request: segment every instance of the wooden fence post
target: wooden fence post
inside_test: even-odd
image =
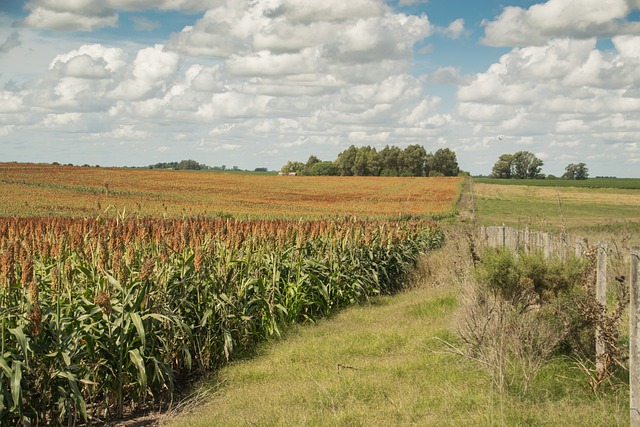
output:
[[[547,260],[551,258],[553,254],[553,249],[551,235],[551,234],[547,232],[543,234],[544,256]]]
[[[576,257],[582,259],[584,254],[584,250],[587,246],[587,241],[585,238],[579,237],[576,239],[575,246],[575,253]]]
[[[640,282],[638,274],[640,255],[640,247],[636,246],[631,248],[629,281],[630,291],[630,328],[629,333],[630,337],[629,362],[630,402],[630,425],[633,427],[640,427]]]
[[[604,311],[606,309],[607,273],[607,245],[604,241],[599,243],[597,257],[597,263],[596,300]],[[604,368],[602,361],[601,361],[605,353],[605,345],[601,337],[602,333],[600,322],[596,323],[596,369],[600,374]]]

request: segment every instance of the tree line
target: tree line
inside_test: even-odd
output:
[[[541,168],[544,164],[542,160],[537,157],[532,153],[527,151],[520,151],[513,154],[502,154],[494,165],[490,177],[494,178],[509,179],[553,179],[557,177],[541,173]],[[587,179],[589,175],[588,170],[585,163],[572,163],[566,166],[562,179],[579,180]]]
[[[333,161],[322,161],[314,155],[310,156],[307,162],[290,161],[280,169],[283,174],[295,173],[300,175],[319,176],[326,175],[341,176],[455,176],[461,173],[457,160],[455,152],[447,148],[438,149],[435,153],[429,153],[422,145],[408,145],[405,149],[394,146],[385,146],[382,150],[378,151],[373,147],[368,146],[356,147],[352,145],[344,151]]]

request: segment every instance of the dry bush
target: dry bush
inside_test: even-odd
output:
[[[458,317],[457,330],[465,345],[461,351],[464,355],[485,365],[491,372],[494,383],[501,393],[508,390],[519,390],[522,394],[526,394],[531,381],[545,361],[547,361],[557,347],[563,336],[562,330],[540,310],[533,309],[522,312],[521,308],[503,299],[497,294],[482,286],[476,284],[465,293]]]

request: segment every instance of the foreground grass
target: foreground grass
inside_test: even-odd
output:
[[[367,305],[347,309],[331,319],[291,329],[282,340],[263,345],[253,357],[233,363],[200,388],[198,393],[210,392],[206,402],[192,412],[165,421],[172,426],[300,426],[475,425],[578,425],[584,426],[629,425],[628,390],[619,390],[597,398],[587,391],[585,380],[570,361],[559,359],[547,364],[534,381],[528,395],[498,391],[489,373],[476,362],[445,352],[439,338],[456,344],[455,321],[460,305],[459,296],[467,281],[469,264],[462,240],[452,240],[445,249],[433,255],[422,264],[418,277],[426,278],[417,288],[392,297],[375,298]]]

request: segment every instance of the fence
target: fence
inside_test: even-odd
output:
[[[596,282],[595,298],[605,310],[608,277],[607,272],[609,249],[608,244],[600,241],[597,246],[590,247],[585,238],[579,237],[573,238],[566,234],[555,234],[524,229],[524,230],[503,226],[492,227],[481,227],[478,231],[480,241],[494,248],[503,248],[514,251],[527,253],[537,251],[542,252],[547,259],[556,256],[563,260],[572,252],[579,257],[584,256],[586,252],[592,248],[597,251]],[[634,427],[640,427],[640,281],[638,275],[640,255],[640,247],[632,246],[629,253],[629,274],[628,278],[629,288],[629,373],[630,395],[630,425]],[[596,370],[604,369],[601,361],[605,352],[600,327],[596,327]],[[627,277],[618,274],[615,280],[626,281]]]

